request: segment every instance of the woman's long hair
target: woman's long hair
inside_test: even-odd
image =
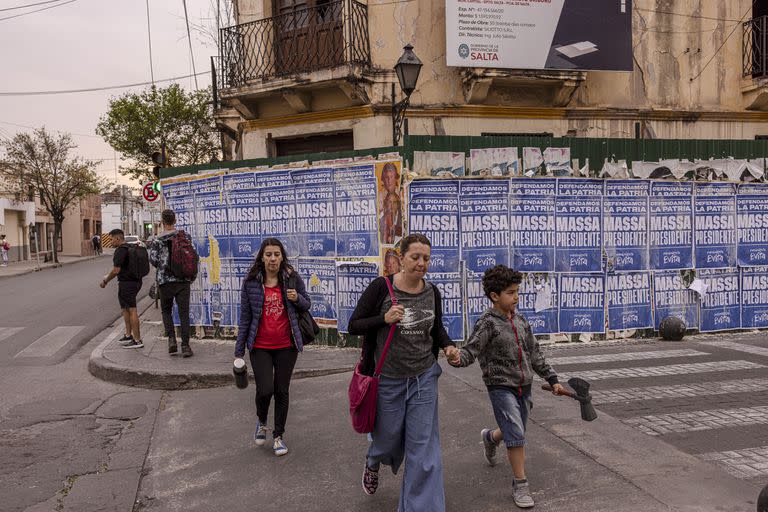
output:
[[[278,280],[282,285],[283,274],[293,272],[293,267],[289,264],[285,249],[281,241],[276,238],[265,238],[262,242],[254,262],[246,277],[246,281],[259,278],[264,279],[266,275],[266,271],[263,258],[266,247],[271,246],[278,246],[282,255],[282,259],[278,273]]]

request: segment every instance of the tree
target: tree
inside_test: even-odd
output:
[[[219,154],[217,138],[212,115],[211,94],[209,90],[202,90],[186,93],[177,83],[164,88],[151,87],[141,93],[127,93],[110,101],[108,112],[102,116],[96,130],[113,149],[121,153],[130,164],[120,168],[121,174],[138,180],[153,179],[151,171],[151,154],[165,146],[170,162],[174,166],[192,165],[209,162],[211,158]]]
[[[42,205],[54,220],[54,242],[59,239],[66,210],[76,201],[88,195],[101,193],[100,180],[95,171],[98,162],[76,157],[70,157],[69,152],[77,147],[69,134],[50,135],[43,127],[31,133],[19,133],[11,139],[2,142],[6,155],[0,161],[0,178],[3,178],[12,191],[25,196],[31,193],[39,196]],[[58,263],[57,243],[53,243],[54,261]]]

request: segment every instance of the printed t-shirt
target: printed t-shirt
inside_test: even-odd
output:
[[[271,287],[264,286],[264,290],[265,294],[263,307],[258,329],[255,340],[254,347],[264,349],[280,349],[291,347],[290,328],[290,323],[286,307],[283,300],[281,290],[279,286]]]

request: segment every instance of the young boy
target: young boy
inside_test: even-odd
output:
[[[529,508],[534,506],[525,472],[525,432],[527,419],[531,405],[532,376],[534,371],[549,382],[555,394],[562,389],[555,372],[546,361],[526,319],[516,312],[519,285],[523,275],[501,264],[485,271],[482,281],[484,292],[493,305],[479,318],[465,347],[448,359],[452,366],[465,367],[479,359],[484,381],[487,387],[498,428],[481,430],[485,458],[490,466],[494,466],[497,447],[503,439],[506,445],[508,458],[514,474],[513,491],[514,503],[521,508]]]

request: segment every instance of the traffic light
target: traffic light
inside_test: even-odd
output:
[[[168,160],[167,158],[165,144],[163,144],[161,151],[156,151],[151,154],[151,159],[155,165],[152,170],[155,179],[160,179],[160,169],[168,166]]]

